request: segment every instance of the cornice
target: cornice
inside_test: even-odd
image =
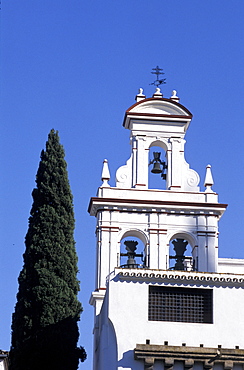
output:
[[[140,117],[144,117],[167,118],[167,120],[172,121],[176,120],[177,122],[180,120],[184,122],[192,119],[192,116],[190,115],[185,115],[161,114],[137,112],[130,112],[130,111],[125,115],[129,116],[134,117],[132,116]],[[122,124],[125,125],[125,124],[126,123]]]
[[[174,368],[174,361],[183,361],[184,365],[184,369],[192,369],[195,362],[202,363],[202,368],[210,370],[217,364],[222,365],[224,369],[233,369],[233,364],[244,365],[244,350],[237,347],[235,349],[218,347],[216,348],[199,347],[179,346],[161,345],[141,344],[137,344],[134,350],[134,355],[136,360],[144,360],[145,365],[150,365],[152,370],[155,360],[164,361],[164,367],[170,369]]]
[[[186,211],[190,209],[195,210],[200,214],[200,209],[204,211],[209,210],[217,213],[218,214],[223,212],[227,208],[228,204],[201,202],[191,202],[169,201],[165,201],[141,199],[128,199],[112,198],[108,198],[92,197],[89,204],[88,211],[91,214],[92,207],[96,207],[95,213],[97,212],[105,206],[110,208],[115,207],[117,208],[122,207],[127,207],[129,208],[133,206],[141,209],[145,209],[146,213],[150,208],[154,208],[161,213],[162,210],[158,210],[159,208],[163,208],[165,213],[166,211],[173,209],[182,211]],[[138,212],[138,210],[135,211]]]
[[[90,305],[95,306],[96,301],[102,301],[104,298],[106,291],[106,289],[102,289],[100,288],[98,292],[98,290],[91,293],[91,296],[89,302]]]
[[[192,283],[204,285],[236,285],[244,287],[244,274],[233,274],[221,273],[199,272],[188,271],[164,270],[138,269],[120,269],[115,269],[115,273],[117,272],[118,277],[120,280],[139,281],[143,281],[149,283],[161,283],[165,282],[172,283],[182,283],[180,284]]]

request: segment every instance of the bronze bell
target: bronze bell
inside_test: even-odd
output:
[[[157,174],[162,173],[162,171],[161,166],[159,162],[155,162],[153,165],[153,167],[151,171],[153,173]]]

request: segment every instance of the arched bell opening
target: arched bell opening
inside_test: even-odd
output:
[[[149,168],[148,175],[149,173],[148,181],[148,185],[149,189],[166,189],[167,171],[167,164],[166,149],[167,149],[164,143],[158,140],[157,140],[150,145],[149,150],[149,158],[148,162],[149,164]]]
[[[145,268],[147,265],[148,257],[147,248],[147,244],[145,236],[136,230],[127,231],[123,236],[120,242],[119,265],[120,267],[125,268]]]
[[[183,233],[177,233],[170,239],[169,246],[169,261],[168,265],[170,270],[193,271],[198,271],[198,262],[197,249],[195,241],[191,234]]]

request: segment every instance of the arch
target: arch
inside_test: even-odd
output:
[[[191,233],[186,231],[179,231],[172,233],[169,237],[169,243],[173,240],[177,238],[183,239],[187,240],[190,245],[191,245],[192,249],[197,245],[197,240],[195,236]]]
[[[137,267],[143,268],[148,264],[148,260],[149,248],[148,239],[145,233],[139,229],[128,229],[120,232],[118,240],[118,244],[119,252],[118,254],[120,262],[118,265],[123,266],[130,266],[134,268]],[[136,250],[132,251],[132,255],[130,250],[127,249],[126,239],[132,241],[133,239],[137,243]],[[124,241],[124,244],[121,242]]]
[[[147,236],[142,230],[138,229],[128,229],[126,230],[122,230],[119,234],[119,244],[124,238],[129,237],[134,237],[140,239],[144,245],[145,247],[148,243],[148,238]]]
[[[191,232],[181,231],[180,230],[175,232],[170,236],[168,240],[170,241],[168,242],[169,248],[169,256],[168,265],[170,269],[178,269],[179,265],[177,266],[179,262],[178,258],[176,258],[176,250],[172,255],[172,249],[175,250],[171,243],[174,239],[182,239],[187,240],[188,244],[184,253],[184,269],[188,270],[198,270],[198,248],[194,248],[197,246],[197,239]],[[178,261],[177,264],[173,265],[173,260]]]
[[[154,146],[160,147],[161,148],[167,153],[168,148],[169,150],[168,146],[168,142],[166,140],[160,139],[152,139],[152,140],[148,148],[149,149]]]
[[[165,190],[167,187],[167,168],[166,170],[168,163],[168,147],[169,143],[165,140],[161,139],[154,139],[156,138],[152,139],[150,144],[148,148],[148,161],[149,165],[148,170],[148,188],[151,189]],[[153,167],[154,169],[154,163],[151,162],[154,160],[154,152],[159,153],[161,153],[160,160],[162,161],[160,165],[158,163],[158,167],[160,167],[165,177],[162,178],[162,173],[156,173],[155,177],[155,172],[151,174]],[[162,166],[162,162],[165,163],[165,167]]]

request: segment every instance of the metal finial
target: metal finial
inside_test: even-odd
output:
[[[157,78],[154,82],[149,85],[154,85],[158,87],[159,86],[163,84],[166,84],[166,79],[164,78],[159,79],[159,76],[164,74],[164,72],[160,72],[164,70],[158,67],[160,66],[156,66],[156,68],[152,68],[153,72],[150,73],[155,74],[156,74]]]

